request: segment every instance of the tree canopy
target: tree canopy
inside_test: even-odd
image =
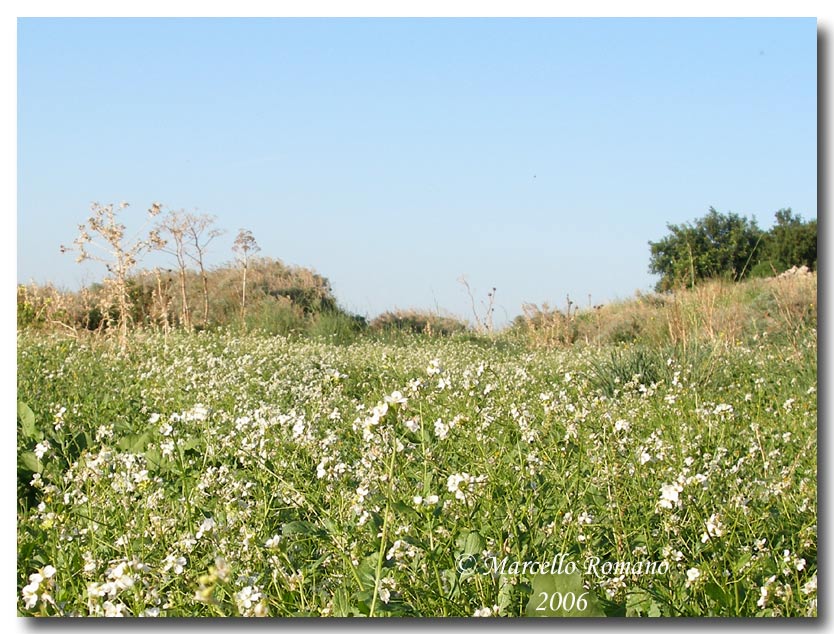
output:
[[[669,234],[657,242],[649,242],[651,256],[649,271],[661,275],[656,290],[663,291],[679,286],[692,286],[702,279],[722,277],[737,281],[750,275],[761,276],[777,274],[793,266],[805,265],[812,269],[816,268],[816,220],[805,222],[789,208],[776,211],[776,224],[768,231],[762,231],[755,221],[734,213],[721,213],[710,206],[709,213],[691,223],[667,224]]]

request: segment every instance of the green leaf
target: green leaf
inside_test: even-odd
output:
[[[140,434],[130,434],[120,439],[117,444],[119,448],[126,452],[137,454],[142,452],[150,439],[150,432],[144,432]]]
[[[584,589],[581,575],[577,570],[570,574],[538,574],[533,579],[533,588],[525,612],[526,616],[535,617],[545,616],[568,617],[604,617],[605,613],[598,599],[593,591]]]
[[[464,549],[464,553],[470,555],[479,555],[484,550],[485,544],[484,540],[477,531],[472,531],[467,536]]]
[[[42,473],[43,469],[43,464],[34,453],[30,451],[27,451],[20,454],[20,464],[27,470],[33,473]]]
[[[401,501],[394,501],[391,506],[394,510],[400,513],[412,515],[417,515],[417,511],[415,509]]]
[[[36,427],[35,416],[32,410],[23,402],[18,402],[17,407],[17,415],[21,424],[21,432],[25,437],[40,440],[38,431]]]
[[[484,549],[485,544],[483,539],[477,531],[467,531],[469,532],[464,532],[457,538],[456,543],[461,550],[462,554],[467,555],[479,555]]]
[[[722,588],[714,582],[708,582],[704,589],[706,594],[719,605],[722,606],[729,602],[727,594],[723,588]]]
[[[352,605],[350,595],[347,589],[343,587],[339,587],[333,594],[333,617],[346,617],[350,616],[356,612],[356,608]]]
[[[285,536],[295,534],[314,535],[320,532],[320,529],[314,524],[310,522],[302,520],[297,520],[282,524],[282,534]]]
[[[202,447],[204,440],[196,436],[192,436],[187,439],[183,442],[181,444],[183,451],[186,451]]]
[[[376,576],[376,568],[378,560],[378,554],[370,554],[363,558],[356,570],[357,575],[364,590],[375,586]]]
[[[629,594],[626,601],[626,617],[639,616],[647,615],[653,604],[651,595],[639,588]]]
[[[497,600],[497,604],[499,607],[498,614],[501,616],[507,616],[512,605],[514,591],[517,586],[511,583],[511,577],[506,575],[501,575],[499,579],[499,590]]]

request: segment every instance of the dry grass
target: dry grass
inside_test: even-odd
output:
[[[817,301],[817,277],[814,272],[789,276],[753,280],[737,283],[720,280],[710,280],[690,289],[683,289],[669,293],[638,294],[632,299],[580,310],[569,299],[566,311],[552,309],[547,305],[525,304],[523,317],[516,320],[516,330],[522,333],[533,348],[552,348],[570,346],[575,344],[598,345],[613,343],[643,343],[654,346],[670,344],[683,347],[705,342],[731,345],[750,337],[762,336],[786,336],[795,346],[806,329],[816,327]]]

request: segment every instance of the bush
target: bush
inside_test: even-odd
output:
[[[319,313],[310,321],[307,331],[309,335],[316,337],[325,337],[336,343],[351,343],[369,327],[364,317],[349,314],[340,310],[332,310]]]
[[[371,330],[375,332],[393,331],[406,332],[416,334],[439,335],[449,335],[468,331],[469,327],[463,322],[453,317],[440,315],[433,313],[414,310],[398,310],[386,312],[373,319],[370,323]]]
[[[666,225],[671,234],[656,242],[649,242],[651,254],[650,272],[662,275],[656,289],[662,291],[681,286],[691,286],[700,280],[717,277],[738,280],[750,273],[750,266],[755,264],[754,256],[762,234],[755,222],[733,213],[722,214],[711,207],[708,214],[693,224]]]

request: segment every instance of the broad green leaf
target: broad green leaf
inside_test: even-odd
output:
[[[484,550],[485,544],[483,539],[477,531],[472,531],[467,535],[464,548],[464,554],[471,555],[479,555]]]
[[[464,555],[477,555],[481,553],[484,548],[484,541],[477,531],[465,531],[460,534],[456,540],[456,544],[460,550]]]
[[[346,617],[350,616],[355,612],[356,608],[352,606],[349,593],[347,589],[343,587],[340,587],[334,592],[332,600],[334,617]]]
[[[200,437],[192,436],[187,439],[183,442],[181,444],[182,449],[185,451],[197,448],[202,446],[204,441]]]
[[[390,506],[395,510],[400,513],[414,515],[418,514],[415,509],[401,501],[396,501]]]
[[[287,535],[297,534],[312,535],[319,533],[320,529],[314,524],[310,522],[302,520],[288,522],[283,524],[282,529],[282,534],[286,536]]]
[[[32,438],[37,438],[38,434],[35,421],[35,416],[31,409],[24,402],[18,402],[17,407],[17,415],[21,423],[21,432],[25,437]]]
[[[545,616],[568,617],[604,617],[605,613],[598,599],[592,590],[586,590],[583,585],[581,574],[577,570],[571,574],[538,574],[533,579],[533,588],[526,608],[525,615],[533,617]]]
[[[150,439],[150,433],[145,432],[140,434],[131,434],[122,438],[118,441],[117,446],[124,451],[131,453],[137,454],[142,452]]]
[[[501,616],[506,616],[513,601],[513,594],[517,586],[511,583],[511,577],[504,575],[499,578],[499,589],[497,603],[499,607],[498,614]]]
[[[43,470],[43,464],[34,453],[30,451],[20,453],[20,463],[29,471],[33,473],[41,473]]]
[[[647,615],[653,603],[651,595],[644,590],[638,588],[629,594],[626,601],[626,616],[630,617],[635,616]]]
[[[376,574],[376,568],[378,560],[378,554],[370,554],[364,558],[356,569],[357,575],[364,589],[373,588],[375,584]]]
[[[706,594],[720,605],[723,605],[728,602],[727,592],[713,581],[706,584],[704,589]]]

